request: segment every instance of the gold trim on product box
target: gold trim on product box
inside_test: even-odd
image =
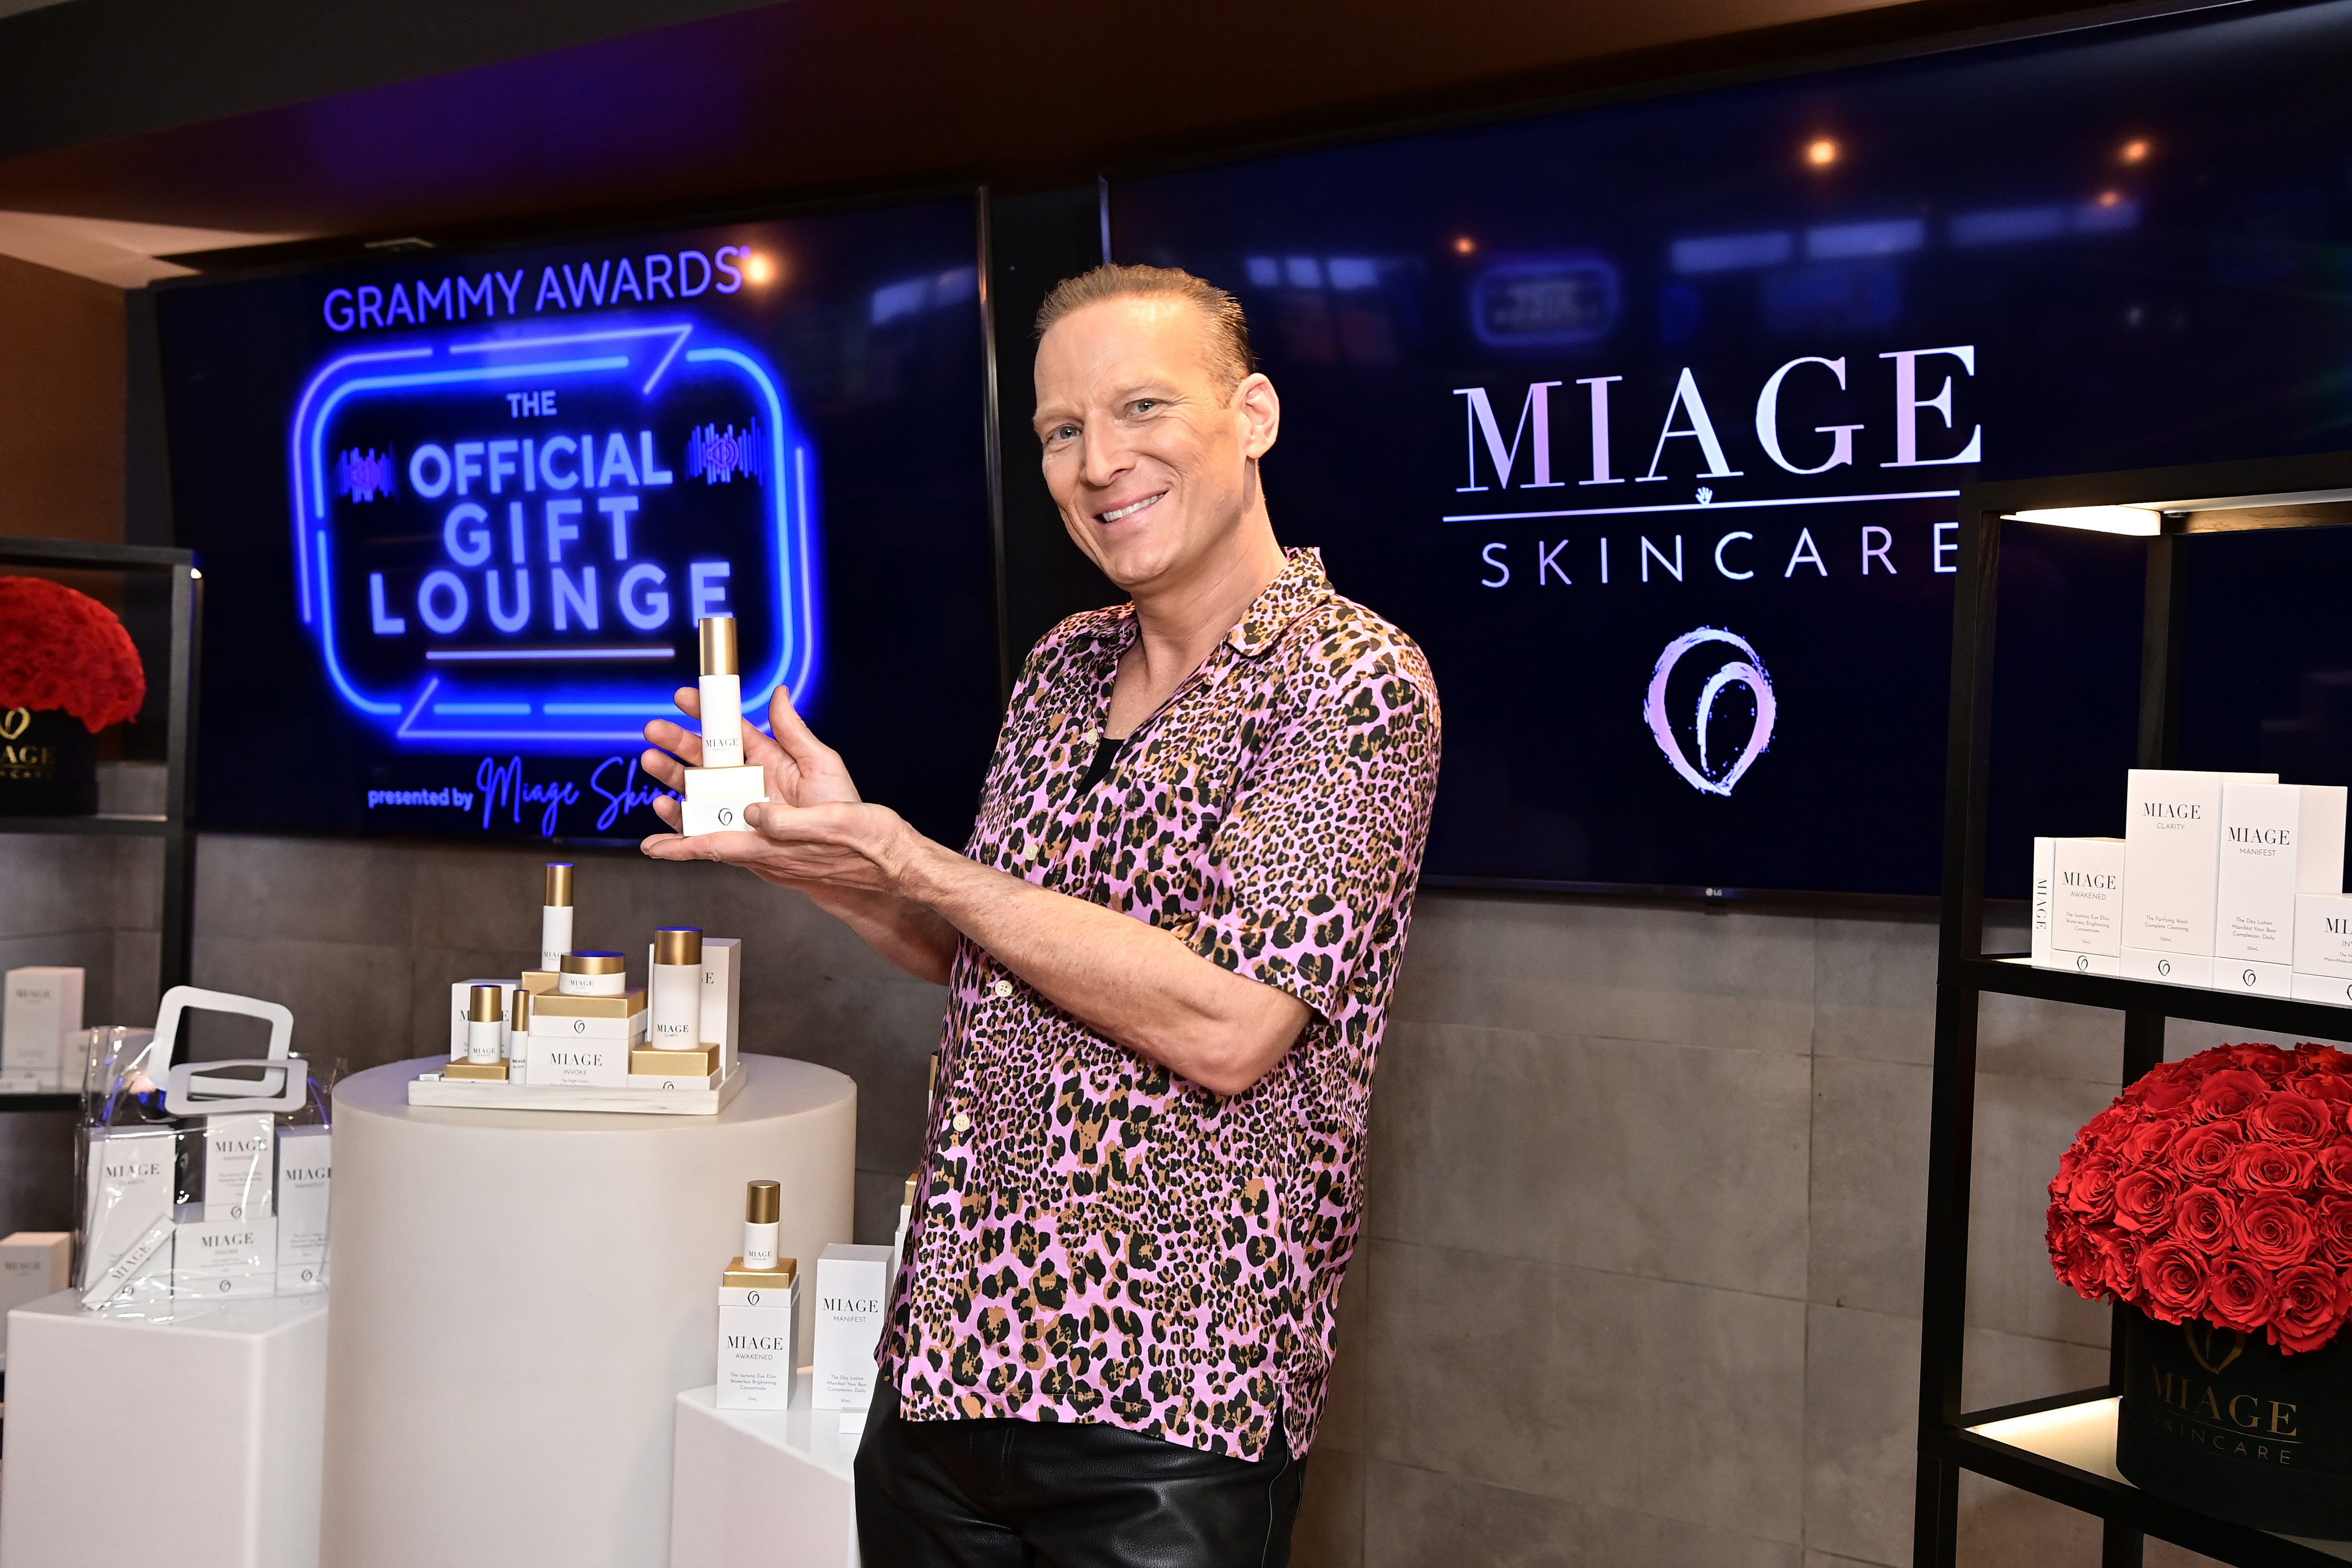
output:
[[[532,1006],[534,1023],[543,1019],[581,1017],[629,1019],[646,1010],[646,991],[639,986],[618,995],[598,996],[542,993],[536,995]]]
[[[705,1046],[690,1049],[636,1047],[630,1051],[629,1070],[632,1076],[707,1078],[718,1071],[721,1047]]]
[[[520,977],[520,989],[535,994],[546,994],[558,990],[561,977],[558,971],[535,969],[522,972]]]
[[[508,1063],[503,1061],[493,1063],[475,1063],[461,1059],[453,1059],[445,1066],[441,1076],[446,1080],[507,1081],[509,1078]]]
[[[739,1257],[732,1259],[723,1277],[722,1289],[789,1289],[796,1276],[796,1258],[780,1257],[777,1268],[771,1269],[751,1269],[744,1267],[742,1258]]]

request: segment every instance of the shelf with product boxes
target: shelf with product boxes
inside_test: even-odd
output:
[[[2128,774],[2125,837],[2035,838],[2030,910],[2032,967],[2352,1008],[2352,897],[2345,896],[2346,786],[2282,784],[2275,775],[2137,768]]]
[[[446,1107],[714,1116],[742,1089],[740,1053],[741,944],[739,938],[707,938],[698,927],[668,927],[656,931],[646,953],[647,985],[631,986],[627,953],[572,948],[573,865],[556,863],[544,868],[541,966],[517,976],[452,982],[448,1065],[409,1083],[409,1103]]]
[[[2197,1497],[2148,1490],[2122,1480],[2112,1465],[2113,1407],[2123,1387],[2125,1332],[2117,1321],[2106,1383],[1994,1410],[1969,1411],[1964,1401],[1979,1034],[1982,997],[2000,994],[2110,1009],[2121,1015],[2119,1088],[2162,1062],[2168,1018],[2189,1019],[2290,1038],[2326,1040],[2352,1036],[2352,900],[2343,893],[2346,790],[2255,773],[2179,769],[2188,570],[2200,537],[2352,524],[2352,452],[2245,462],[1981,484],[1962,491],[1955,604],[1943,896],[1928,1168],[1914,1562],[1923,1568],[1950,1568],[1958,1551],[1960,1474],[1972,1471],[2102,1518],[2107,1568],[2139,1564],[2147,1535],[2239,1565],[2326,1564],[2352,1557],[2352,1546],[2283,1536],[2223,1518]],[[1984,943],[1996,625],[2004,535],[2047,526],[2130,536],[2145,555],[2137,755],[2125,784],[2122,838],[2047,838],[2034,843],[2031,952],[1988,952]]]

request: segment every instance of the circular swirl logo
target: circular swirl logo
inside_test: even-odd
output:
[[[1696,790],[1727,797],[1769,743],[1778,710],[1773,689],[1760,656],[1746,639],[1728,630],[1702,626],[1674,639],[1663,650],[1648,684],[1643,717],[1664,755],[1678,774]],[[1710,643],[1725,645],[1745,658],[1726,661],[1706,679],[1696,700],[1692,731],[1698,755],[1694,766],[1665,709],[1669,679],[1685,654]],[[1736,756],[1710,745],[1710,725],[1719,696],[1734,683],[1748,689],[1755,709],[1752,729]]]

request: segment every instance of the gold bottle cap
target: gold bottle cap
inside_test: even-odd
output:
[[[469,989],[468,1022],[497,1023],[503,1019],[502,987],[497,984],[476,984]]]
[[[625,956],[620,952],[606,951],[582,951],[560,955],[560,967],[562,973],[593,975],[625,973]]]
[[[749,1224],[774,1224],[780,1222],[781,1185],[774,1180],[754,1180],[748,1184],[746,1219]]]
[[[656,934],[654,963],[664,965],[700,965],[702,958],[702,933],[699,928],[659,928]]]
[[[705,676],[739,674],[736,619],[731,616],[706,616],[699,621],[700,673]]]
[[[527,988],[519,987],[515,992],[511,1009],[510,1028],[514,1033],[529,1033],[533,993]]]
[[[573,902],[573,865],[566,863],[550,863],[545,866],[543,905],[551,907],[571,907]]]

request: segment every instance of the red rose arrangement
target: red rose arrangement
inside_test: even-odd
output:
[[[142,667],[133,643],[116,616],[100,603],[63,584],[37,577],[0,576],[0,711],[22,708],[37,711],[62,708],[92,732],[135,716],[143,703],[146,688]]]
[[[2167,1323],[2193,1319],[2266,1339],[2284,1354],[2317,1350],[2330,1342],[2352,1308],[2352,1055],[2309,1043],[2292,1049],[2255,1045],[2222,1047],[2153,1068],[2081,1130],[2050,1184],[2047,1240],[2057,1279],[2088,1300],[2116,1298]]]

